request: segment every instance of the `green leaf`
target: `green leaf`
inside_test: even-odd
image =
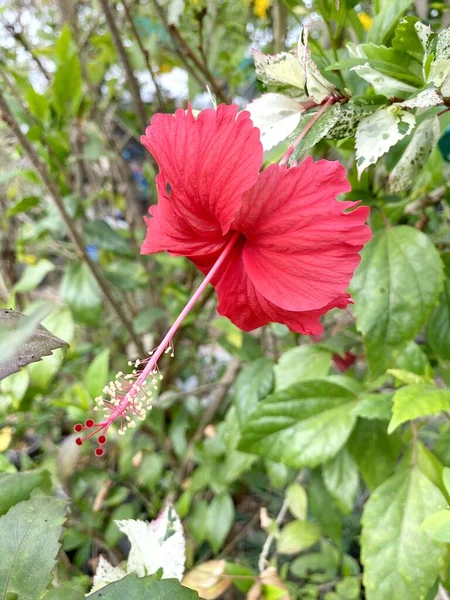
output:
[[[50,117],[50,108],[49,103],[46,97],[36,92],[30,84],[26,97],[27,102],[30,113],[40,122],[45,125],[49,121]]]
[[[98,354],[89,366],[84,377],[84,384],[92,399],[102,395],[104,386],[108,383],[109,361],[110,353],[109,349],[105,349]]]
[[[442,476],[443,482],[447,493],[450,495],[450,468],[448,467],[444,467],[443,469]]]
[[[356,463],[347,450],[344,447],[332,460],[322,465],[322,469],[323,479],[326,487],[340,509],[347,514],[351,514],[359,485],[359,477],[358,468]]]
[[[275,371],[276,391],[281,390],[286,388],[297,382],[310,379],[318,379],[326,376],[330,370],[331,364],[331,353],[327,350],[317,346],[311,345],[305,345],[293,348],[282,354],[274,370]]]
[[[25,269],[20,279],[14,287],[15,291],[19,293],[25,293],[33,290],[40,284],[47,274],[54,269],[54,265],[47,259],[41,259],[33,265],[28,265]]]
[[[440,491],[416,468],[402,470],[374,491],[365,506],[362,521],[362,533],[361,537],[362,561],[365,567],[364,580],[367,600],[422,600],[434,582],[444,564],[446,551],[445,546],[432,541],[421,529],[421,523],[427,516],[446,505],[445,499]]]
[[[315,523],[297,520],[289,523],[282,529],[277,545],[277,550],[279,554],[295,554],[312,546],[319,540],[321,536],[320,527]]]
[[[398,50],[407,52],[421,63],[422,63],[428,40],[432,32],[431,28],[427,25],[423,24],[417,17],[407,16],[397,25],[392,43],[393,48]]]
[[[41,390],[45,390],[58,371],[63,361],[63,352],[59,350],[49,356],[45,357],[41,362],[30,365],[29,370],[33,384]],[[74,335],[74,325],[71,313],[67,308],[61,308],[52,312],[49,316],[44,319],[43,323],[53,335],[64,339],[69,345],[72,340]]]
[[[298,483],[293,483],[287,488],[286,493],[286,498],[291,514],[298,519],[305,520],[307,516],[308,498],[304,487]]]
[[[134,574],[130,574],[119,581],[108,585],[87,597],[91,600],[97,599],[108,600],[142,600],[147,599],[151,600],[199,600],[198,594],[194,591],[182,586],[177,580],[169,579],[157,581],[153,576],[138,578]]]
[[[444,290],[441,296],[439,304],[433,312],[429,320],[427,328],[427,341],[432,350],[442,358],[446,360],[450,360],[450,279],[447,279],[444,286]]]
[[[408,385],[398,390],[395,394],[393,400],[393,415],[388,428],[388,433],[394,431],[398,426],[406,421],[430,415],[442,411],[446,411],[450,410],[450,389],[441,389],[421,383],[417,384]]]
[[[65,516],[65,503],[50,497],[36,497],[16,505],[0,518],[0,538],[2,542],[0,546],[0,594],[1,598],[7,598],[9,594],[16,594],[22,600],[39,600],[50,581],[59,548],[59,541]]]
[[[225,540],[232,526],[234,517],[234,506],[230,494],[216,495],[208,507],[207,518],[207,538],[216,554],[218,552]]]
[[[432,151],[436,145],[440,135],[440,128],[437,115],[430,119],[424,120],[416,129],[410,141],[402,155],[389,176],[389,184],[391,193],[398,193],[407,189],[413,185],[415,177],[427,162]]]
[[[333,499],[326,488],[319,469],[312,471],[308,487],[308,494],[311,512],[314,517],[319,523],[322,533],[330,538],[340,547],[342,536],[342,517]]]
[[[19,200],[16,204],[10,206],[6,212],[6,217],[11,217],[28,211],[39,206],[40,202],[39,198],[35,196],[25,196]]]
[[[234,402],[241,427],[244,425],[261,400],[266,397],[273,387],[274,375],[273,362],[266,358],[261,358],[250,363],[243,368],[237,377],[234,388]]]
[[[400,434],[396,433],[389,435],[387,433],[387,422],[375,420],[359,420],[349,441],[348,447],[351,454],[358,465],[361,476],[371,491],[376,488],[392,475],[396,466],[400,451],[402,447]]]
[[[413,372],[408,371],[401,369],[388,369],[388,373],[394,377],[397,385],[397,381],[398,382],[406,384],[411,384],[430,383],[429,379],[423,376],[424,375],[419,375]]]
[[[392,400],[393,394],[365,394],[353,410],[353,414],[363,418],[370,419],[390,420],[392,413]]]
[[[336,124],[340,123],[342,115],[345,111],[340,104],[334,104],[318,118],[306,133],[300,143],[295,148],[291,160],[297,160],[322,140],[327,137],[336,125]],[[306,125],[304,120],[301,120],[299,126],[294,133],[292,137],[295,139],[296,133],[301,131]],[[309,112],[305,117],[309,121],[312,117]]]
[[[367,36],[368,41],[380,44],[387,40],[391,34],[398,20],[409,8],[414,0],[385,0],[381,10],[376,16]]]
[[[297,94],[299,94],[298,90],[304,91],[305,81],[302,67],[297,57],[290,53],[284,52],[274,55],[267,55],[257,50],[253,50],[252,52],[255,63],[255,67],[256,77],[267,86],[275,91],[280,90],[287,86],[289,88],[297,88]]]
[[[157,307],[153,307],[146,309],[136,316],[133,321],[133,326],[136,334],[139,335],[150,331],[153,326],[155,322],[163,318],[167,317],[166,311]]]
[[[82,93],[82,86],[81,69],[76,47],[73,42],[70,31],[66,23],[55,45],[56,56],[59,62],[52,83],[51,87],[53,95],[54,106],[59,114],[64,117],[75,114],[78,109]]]
[[[0,309],[0,380],[18,371],[27,365],[40,360],[45,356],[51,355],[54,350],[68,346],[66,342],[54,335],[44,327],[40,323],[48,313],[48,308],[44,305],[36,309],[29,317],[10,309]]]
[[[134,254],[129,246],[128,242],[124,238],[111,228],[109,224],[102,220],[94,220],[86,223],[84,230],[86,243],[91,244],[101,249],[111,251],[117,254],[127,256],[133,256]]]
[[[351,412],[356,402],[356,396],[347,389],[327,381],[305,381],[273,394],[261,402],[250,416],[243,430],[239,449],[260,455],[267,459],[282,462],[289,466],[299,468],[305,466],[316,466],[332,458],[345,443],[353,428],[356,418]]]
[[[421,330],[439,297],[442,284],[442,266],[438,253],[426,235],[412,227],[401,226],[376,232],[373,238],[362,252],[362,260],[350,285],[355,304],[357,327],[364,337],[370,371],[373,377],[383,374],[408,342],[413,339]]]
[[[381,109],[368,116],[361,119],[356,132],[356,161],[359,178],[367,167],[375,163],[382,156],[394,145],[401,140],[412,131],[415,125],[415,119],[414,115],[396,106],[391,106]]]
[[[61,284],[60,292],[63,299],[71,309],[75,319],[79,322],[88,325],[97,325],[102,303],[102,298],[100,290],[96,281],[85,263],[80,264],[72,264],[67,267],[64,273]]]
[[[40,486],[44,479],[45,472],[37,471],[28,471],[13,473],[0,473],[0,515],[5,514],[10,508],[18,503],[28,499],[34,489]]]
[[[421,529],[427,533],[434,540],[441,542],[450,543],[450,510],[444,509],[445,510],[440,510],[430,515],[422,522]]]

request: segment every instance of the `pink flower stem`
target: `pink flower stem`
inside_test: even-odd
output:
[[[327,109],[331,105],[336,102],[336,98],[333,96],[329,96],[326,101],[322,106],[315,114],[298,136],[289,147],[279,162],[279,166],[286,164],[295,149],[309,130],[311,129],[314,124],[319,118]]]
[[[108,426],[125,412],[139,389],[156,366],[158,360],[169,345],[174,335],[205,289],[219,269],[231,251],[238,239],[240,234],[236,231],[230,239],[224,249],[211,269],[188,302],[179,315],[159,345],[154,352],[143,370],[140,374],[130,390],[124,397],[120,403],[111,413],[104,424]]]

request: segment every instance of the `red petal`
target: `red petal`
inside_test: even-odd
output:
[[[288,169],[274,164],[263,171],[254,187],[245,194],[243,205],[232,227],[242,232],[247,238],[242,254],[245,268],[256,289],[272,304],[289,311],[321,311],[337,298],[342,297],[360,260],[358,253],[371,236],[370,229],[364,224],[369,212],[368,207],[361,207],[349,213],[344,212],[358,203],[336,201],[336,195],[349,191],[350,186],[346,178],[345,170],[338,162],[320,161],[314,163],[308,158],[301,165]]]
[[[215,252],[220,252],[226,243],[226,240],[219,229],[204,232],[200,235],[191,225],[174,210],[173,204],[166,192],[166,185],[163,173],[159,174],[156,179],[159,200],[157,205],[151,206],[149,210],[151,218],[145,217],[147,228],[146,236],[141,248],[141,254],[150,254],[168,250],[171,254],[184,256],[209,254]]]
[[[242,203],[242,196],[256,181],[262,161],[263,152],[258,129],[254,128],[247,111],[237,115],[238,107],[221,105],[215,110],[203,110],[195,119],[190,109],[186,112],[180,108],[174,115],[160,114],[155,115],[141,140],[143,144],[155,157],[166,185],[170,186],[170,204],[174,214],[185,221],[195,231],[202,234],[216,230],[227,233],[237,211]],[[152,214],[157,218],[158,211]]]
[[[280,308],[269,301],[259,293],[248,276],[244,268],[242,245],[235,247],[224,268],[219,274],[219,280],[214,282],[219,300],[218,312],[227,317],[242,330],[249,331],[272,322],[277,322],[287,325],[291,330],[308,335],[317,335],[321,333],[323,328],[319,320],[322,314],[335,307],[344,308],[348,304],[349,296],[345,294],[336,299],[327,306],[319,310],[302,312],[290,311]]]

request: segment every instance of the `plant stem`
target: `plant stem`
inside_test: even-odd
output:
[[[190,59],[205,78],[207,82],[211,85],[211,89],[222,102],[228,102],[224,94],[222,89],[219,87],[215,78],[208,68],[197,56],[176,27],[169,24],[163,10],[156,0],[151,1],[161,21],[171,38],[177,53],[187,69],[200,85],[203,87],[204,83],[188,62],[186,56]]]
[[[46,166],[39,157],[35,149],[23,132],[10,109],[8,104],[0,89],[0,108],[3,118],[6,122],[22,147],[29,160],[39,174],[53,201],[66,227],[68,234],[73,242],[81,258],[85,262],[98,284],[105,297],[108,301],[140,353],[145,352],[141,341],[138,336],[134,333],[132,324],[129,320],[121,305],[115,298],[109,287],[108,283],[104,277],[96,263],[92,261],[85,249],[83,241],[77,230],[74,222],[66,211],[62,197],[58,188],[51,176]]]
[[[314,124],[319,118],[327,109],[327,108],[337,100],[331,95],[322,106],[315,114],[309,122],[294,141],[289,147],[286,152],[280,160],[279,165],[283,165],[287,163],[295,149],[309,130],[311,129]]]
[[[121,36],[110,4],[110,0],[99,0],[102,9],[115,46],[123,65],[130,90],[136,110],[140,129],[144,131],[147,125],[147,120],[145,107],[141,97],[139,85],[134,73],[131,63],[121,39]]]
[[[121,0],[129,23],[142,54],[153,83],[155,87],[155,92],[157,97],[160,110],[167,112],[167,107],[158,80],[153,71],[153,68],[151,64],[149,51],[144,46],[142,39],[136,26],[126,0]]]

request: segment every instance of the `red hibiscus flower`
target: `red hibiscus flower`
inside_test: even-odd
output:
[[[360,259],[359,252],[372,235],[365,223],[369,212],[367,207],[354,208],[358,203],[337,201],[336,196],[351,190],[344,167],[338,162],[322,160],[315,162],[310,158],[293,167],[271,165],[260,173],[263,152],[258,129],[254,128],[247,112],[238,113],[238,106],[221,105],[215,110],[203,110],[196,119],[191,111],[177,110],[176,115],[156,114],[141,141],[158,162],[160,172],[157,178],[158,204],[150,208],[151,218],[147,218],[147,234],[142,247],[143,254],[165,251],[188,258],[206,275],[231,239],[235,240],[232,249],[212,279],[219,299],[218,312],[227,317],[241,329],[248,331],[271,322],[283,323],[296,332],[315,335],[322,332],[319,317],[334,307],[343,308],[351,301],[346,290]]]
[[[96,398],[97,407],[106,413],[101,420],[88,419],[74,427],[77,432],[88,432],[75,440],[78,445],[97,435],[96,455],[102,457],[110,425],[119,420],[121,433],[145,417],[152,407],[154,390],[162,377],[156,364],[163,353],[173,354],[173,336],[208,284],[215,285],[219,300],[218,310],[242,329],[251,330],[271,322],[283,323],[297,332],[316,335],[321,333],[320,316],[332,308],[346,306],[351,299],[345,291],[359,261],[358,253],[372,235],[365,223],[369,208],[362,207],[352,210],[358,203],[336,201],[336,196],[350,189],[344,169],[338,162],[306,160],[299,166],[272,165],[259,174],[263,153],[258,129],[254,128],[247,112],[238,113],[238,107],[221,105],[215,110],[205,110],[195,119],[191,111],[178,110],[175,115],[157,114],[141,140],[154,156],[161,170],[157,178],[159,203],[151,208],[146,239],[142,247],[143,254],[167,250],[172,254],[188,257],[206,276],[157,347],[147,358],[135,361],[133,372],[125,376],[121,371],[105,389],[107,398]],[[334,99],[330,98],[316,114],[316,119]],[[295,142],[283,158],[284,163],[292,152]]]

